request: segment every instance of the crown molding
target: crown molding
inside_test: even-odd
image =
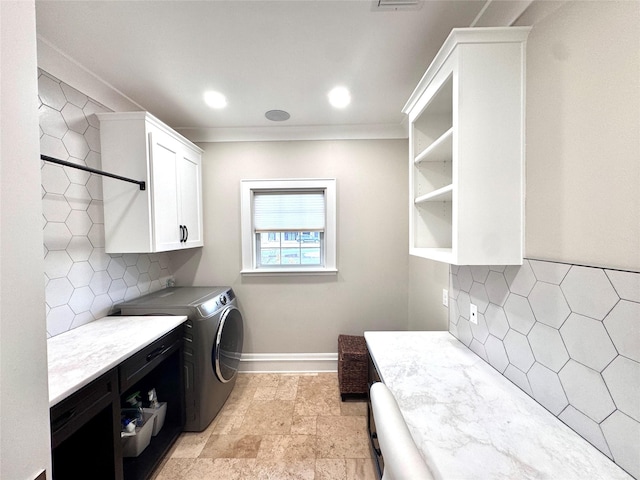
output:
[[[49,74],[78,90],[109,109],[116,112],[145,110],[145,108],[108,83],[52,44],[39,34],[37,40],[37,51],[38,67]]]
[[[196,128],[192,127],[176,128],[181,134],[193,142],[238,142],[261,141],[289,141],[312,140],[345,140],[368,139],[403,139],[408,138],[408,131],[403,123],[397,124],[352,125],[286,126],[260,127],[225,128]]]

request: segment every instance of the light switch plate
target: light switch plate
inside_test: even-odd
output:
[[[477,316],[477,306],[474,304],[470,304],[470,320],[473,324],[477,324],[478,323]]]
[[[449,305],[448,289],[443,289],[442,292],[442,304],[446,307],[450,306]]]

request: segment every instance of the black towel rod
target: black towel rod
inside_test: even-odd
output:
[[[44,155],[41,155],[41,160],[85,171],[95,174],[105,176],[116,179],[132,183],[139,185],[140,191],[146,190],[146,182],[134,180],[129,178],[106,172],[95,169],[82,165],[76,164],[66,161]]]

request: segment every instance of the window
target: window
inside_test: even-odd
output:
[[[243,274],[336,274],[336,179],[297,179],[295,180],[241,180],[241,206]]]

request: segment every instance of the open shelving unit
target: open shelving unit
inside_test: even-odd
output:
[[[412,125],[413,167],[412,195],[416,217],[415,248],[429,249],[432,254],[436,254],[441,258],[451,251],[452,245],[453,156],[453,76],[449,76],[435,94],[423,112]]]
[[[410,131],[410,254],[453,264],[521,264],[523,255],[524,165],[524,76],[525,42],[530,29],[526,27],[470,28],[453,30],[403,109],[409,115]]]

